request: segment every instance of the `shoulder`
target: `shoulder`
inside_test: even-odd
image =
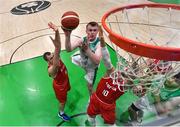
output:
[[[108,81],[112,80],[111,79],[109,76],[105,75],[105,76],[101,78],[101,80]]]
[[[50,65],[48,68],[48,73],[50,77],[55,78],[58,72],[60,65],[60,64],[57,66]]]

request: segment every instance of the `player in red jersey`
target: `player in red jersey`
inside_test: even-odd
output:
[[[145,86],[143,85],[139,85],[139,87],[142,87],[142,91],[141,92],[136,94],[137,95],[139,95],[139,99],[132,103],[128,109],[129,114],[130,116],[129,121],[129,125],[136,126],[140,126],[141,124],[144,112],[145,109],[149,110],[150,108],[150,106],[148,98],[145,94],[146,94],[146,90]],[[172,65],[170,61],[161,60],[155,59],[147,59],[147,63],[149,67],[150,74],[153,75],[163,75],[172,70]],[[153,91],[152,94],[156,102],[160,103],[160,90],[161,89],[157,89]],[[151,85],[147,86],[146,87],[151,87]],[[157,87],[158,88],[158,84]]]
[[[97,88],[96,92],[92,94],[91,98],[90,99],[90,103],[87,110],[87,115],[88,113],[89,117],[88,121],[91,122],[92,120],[92,125],[95,125],[95,120],[93,119],[97,116],[95,115],[101,114],[102,118],[103,117],[105,125],[106,124],[113,125],[115,122],[115,113],[116,101],[124,92],[119,89],[118,86],[118,85],[113,84],[113,79],[109,77],[103,77],[100,81]],[[114,68],[113,68],[108,72],[113,72]]]
[[[55,93],[56,97],[60,103],[59,111],[58,116],[64,120],[65,121],[71,120],[69,119],[71,118],[64,113],[64,109],[67,98],[67,93],[70,89],[70,85],[68,76],[67,71],[67,70],[64,64],[60,58],[59,53],[60,55],[61,46],[61,42],[60,38],[59,31],[56,25],[55,25],[51,22],[49,23],[48,24],[49,28],[53,29],[55,32],[55,38],[54,40],[51,36],[50,39],[51,39],[53,43],[55,48],[54,53],[46,52],[45,52],[43,56],[44,60],[48,62],[48,70],[49,76],[53,78],[53,86]]]
[[[154,59],[148,59],[147,62],[148,60],[147,64],[148,62],[149,67],[153,72],[153,74],[158,74],[156,73],[161,74],[165,74],[172,69],[172,63],[169,61]]]
[[[87,109],[88,118],[85,123],[87,125],[95,126],[95,119],[96,115],[100,114],[104,120],[104,123],[110,125],[116,124],[115,123],[115,113],[116,101],[120,96],[124,94],[124,88],[125,80],[123,80],[120,72],[115,70],[112,64],[111,63],[110,56],[103,37],[102,29],[100,26],[100,30],[99,34],[102,34],[102,35],[99,35],[102,49],[102,59],[107,70],[106,74],[101,78],[100,82],[99,82],[96,90],[91,96],[89,105]]]

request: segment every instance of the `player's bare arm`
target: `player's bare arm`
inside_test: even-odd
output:
[[[98,34],[100,41],[101,47],[105,47],[106,45],[106,43],[104,39],[102,27],[99,25],[99,34]]]
[[[55,38],[54,40],[51,36],[50,38],[53,43],[55,48],[54,52],[53,61],[53,65],[49,67],[48,71],[50,76],[54,78],[56,75],[58,70],[59,64],[59,59],[60,57],[59,56],[61,48],[61,43],[59,31],[56,25],[55,25],[51,22],[49,23],[48,24],[49,28],[53,29],[54,32],[55,30]]]
[[[80,39],[74,40],[76,41],[71,42],[71,36],[72,30],[68,30],[63,28],[64,27],[61,27],[64,32],[65,36],[65,45],[66,51],[70,52],[71,51],[72,51],[78,47],[80,47],[82,42]]]

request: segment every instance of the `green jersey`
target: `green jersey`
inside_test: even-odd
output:
[[[98,67],[98,65],[93,62],[86,54],[82,49],[80,49],[81,63],[84,68],[90,68],[94,69]],[[96,50],[98,45],[100,45],[100,41],[98,37],[94,40],[95,41],[89,42],[89,47],[91,50],[91,51],[95,53]],[[83,43],[86,43],[87,41],[87,37],[83,37]]]

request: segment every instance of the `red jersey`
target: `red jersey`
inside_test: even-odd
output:
[[[53,84],[60,85],[67,84],[67,83],[69,80],[66,67],[62,61],[60,59],[59,62],[59,67],[58,72],[56,76],[53,81]]]
[[[64,64],[60,59],[59,61],[59,66],[57,74],[53,81],[53,86],[55,93],[56,97],[60,102],[61,103],[65,103],[67,98],[67,93],[70,89],[69,79],[68,77],[67,70]]]
[[[163,65],[163,62],[163,61],[155,59],[153,63],[156,65],[157,65],[154,70],[158,72],[166,73],[167,72],[171,70],[172,68],[170,64],[168,64],[164,63],[164,65],[161,66],[160,64],[162,64],[159,62],[162,62]]]
[[[68,83],[69,81],[69,80],[66,67],[62,61],[60,59],[59,62],[59,66],[57,74],[53,81],[53,84],[59,85],[63,85]],[[51,65],[48,65],[48,69],[50,66]]]
[[[124,94],[124,92],[120,91],[118,87],[118,85],[114,85],[113,83],[113,79],[109,77],[105,78],[102,78],[100,81],[96,90],[96,94],[98,98],[102,101],[106,103],[111,104],[115,103],[116,100],[123,94]],[[121,91],[123,88],[122,87],[124,86],[120,86]]]

